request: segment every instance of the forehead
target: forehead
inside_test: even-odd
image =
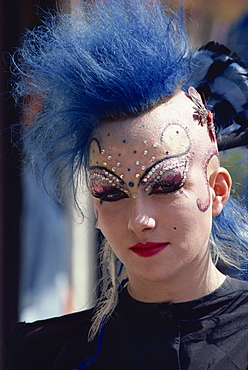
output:
[[[137,118],[100,124],[94,133],[90,149],[90,166],[94,166],[98,165],[109,166],[114,165],[113,158],[113,152],[120,159],[133,161],[133,159],[139,160],[144,155],[147,163],[148,157],[151,162],[162,158],[160,156],[170,158],[184,154],[190,149],[191,143],[189,132],[189,128],[194,120],[193,115],[194,111],[191,101],[180,94],[168,102],[145,114]]]
[[[113,154],[117,160],[119,158],[118,162],[123,161],[130,161],[137,160],[144,156],[143,161],[152,162],[159,160],[163,157],[172,158],[185,154],[190,150],[191,142],[187,127],[182,126],[180,121],[175,120],[163,126],[156,121],[155,126],[152,121],[145,123],[144,119],[128,125],[127,123],[119,123],[115,125],[106,124],[101,132],[95,135],[91,143],[90,150],[90,166],[98,166],[96,165],[109,166],[114,165]]]

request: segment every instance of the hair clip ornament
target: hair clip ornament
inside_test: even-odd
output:
[[[214,126],[213,121],[213,117],[212,113],[208,110],[206,108],[203,103],[201,96],[196,89],[191,86],[188,89],[188,93],[186,93],[186,96],[190,98],[195,105],[195,110],[199,117],[199,121],[201,126],[204,126],[205,123],[207,123],[207,127],[211,141],[216,141],[215,129]]]

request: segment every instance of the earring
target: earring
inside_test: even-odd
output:
[[[95,210],[95,216],[96,220],[95,227],[97,229],[101,229],[99,228],[98,219],[98,212],[99,211]]]
[[[101,229],[99,227],[98,220],[97,218],[95,225],[95,228],[97,229]]]

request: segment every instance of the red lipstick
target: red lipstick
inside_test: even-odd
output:
[[[132,250],[132,251],[140,256],[145,257],[149,257],[154,255],[158,253],[165,248],[170,243],[161,242],[163,243],[153,242],[148,242],[144,244],[143,243],[139,243],[129,248]]]

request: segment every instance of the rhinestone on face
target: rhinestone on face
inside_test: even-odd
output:
[[[121,174],[120,177],[122,180],[124,178],[124,174]]]
[[[135,174],[136,179],[137,178],[140,178],[140,174]]]
[[[158,143],[154,143],[153,146],[154,148],[158,147]]]
[[[102,149],[101,152],[101,154],[105,154],[105,149]]]
[[[150,185],[146,187],[145,190],[147,192],[149,192],[152,188]]]
[[[108,157],[108,160],[112,160],[112,156],[110,154]]]
[[[119,162],[118,161],[116,165],[118,166],[116,167],[121,167],[121,163]]]
[[[128,190],[122,187],[122,186],[126,184],[118,178],[113,174],[105,170],[102,170],[102,171],[94,173],[91,173],[90,178],[91,183],[94,179],[96,179],[101,181],[105,181],[112,186],[118,188],[116,189],[120,189],[127,194],[129,194]]]
[[[146,150],[142,153],[145,155],[147,155],[148,154],[148,150]]]
[[[153,156],[152,158],[151,156],[151,161],[153,161],[154,162],[156,158]]]
[[[168,166],[166,166],[162,168],[154,179],[154,180],[152,181],[157,182],[161,179],[161,176],[166,172],[174,169],[180,167],[184,167],[182,174],[181,186],[183,186],[184,183],[186,179],[188,170],[188,164],[187,160],[182,160],[181,162],[172,164]],[[142,181],[142,185],[149,180],[150,177],[159,169],[159,165],[157,165],[153,168],[152,168]],[[151,186],[149,184],[148,187],[144,190],[149,191],[150,191]]]
[[[106,162],[105,162],[103,162],[103,166],[105,166],[106,168],[107,164]]]
[[[140,161],[136,161],[135,163],[136,165],[140,165]]]
[[[117,168],[115,166],[114,168],[113,166],[112,171],[115,172]]]
[[[137,194],[133,194],[133,198],[136,199],[137,198]]]
[[[143,143],[146,144],[147,144],[147,140],[144,140]]]
[[[147,167],[143,165],[142,167],[141,165],[141,169],[143,172],[146,168]]]

